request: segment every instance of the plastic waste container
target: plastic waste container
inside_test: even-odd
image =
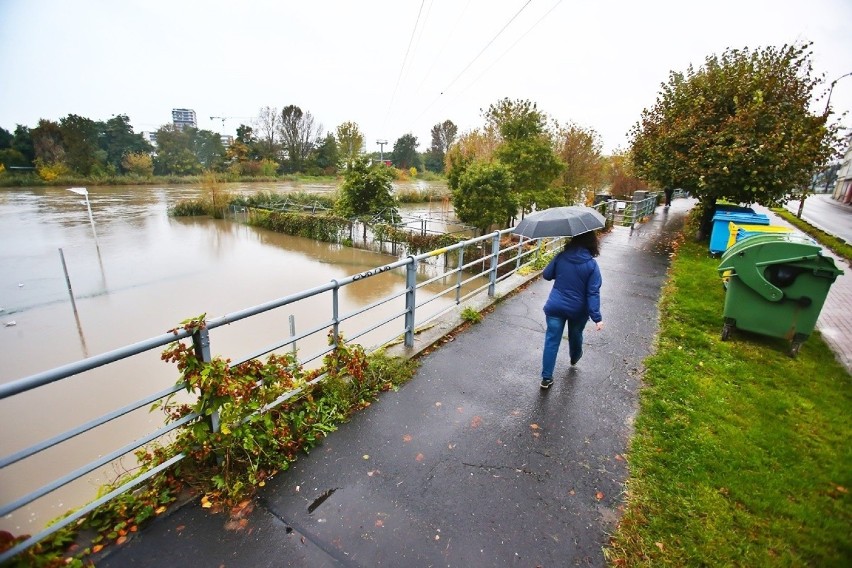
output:
[[[834,259],[822,255],[820,246],[802,235],[777,233],[751,236],[736,243],[723,254],[718,270],[722,276],[730,270],[724,306],[724,323],[721,338],[726,341],[734,328],[765,335],[790,340],[790,355],[795,357],[801,345],[812,333],[831,285],[843,271],[835,266]]]
[[[729,222],[729,238],[726,246],[726,250],[736,242],[753,235],[767,233],[791,233],[795,230],[791,228],[772,225],[739,225],[733,222]]]
[[[769,225],[769,219],[767,215],[763,214],[738,211],[717,211],[712,218],[712,227],[709,250],[713,254],[719,254],[726,250],[729,237],[729,225],[732,222],[738,225]]]

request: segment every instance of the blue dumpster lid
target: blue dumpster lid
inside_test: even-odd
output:
[[[721,211],[714,214],[712,221],[723,221],[727,222],[732,221],[741,224],[760,224],[764,222],[769,225],[769,220],[768,216],[764,214],[733,211]]]

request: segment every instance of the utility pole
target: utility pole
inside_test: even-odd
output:
[[[383,146],[387,144],[387,140],[381,139],[382,140],[377,140],[376,144],[380,145],[380,159],[384,165],[383,152]]]

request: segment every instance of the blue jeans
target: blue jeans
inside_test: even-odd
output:
[[[542,378],[552,378],[556,360],[566,322],[568,326],[569,353],[572,361],[576,362],[582,357],[583,351],[582,346],[584,329],[589,317],[580,320],[555,316],[546,316],[546,329],[541,374]]]

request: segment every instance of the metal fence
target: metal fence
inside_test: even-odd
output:
[[[238,365],[280,349],[295,349],[296,343],[313,336],[325,337],[330,329],[334,343],[339,338],[341,324],[358,320],[365,322],[357,329],[347,328],[347,341],[355,342],[368,335],[382,334],[385,338],[374,343],[373,350],[402,337],[407,348],[413,346],[416,329],[444,315],[475,295],[486,293],[493,297],[497,283],[513,275],[543,249],[554,249],[560,245],[561,239],[533,242],[512,237],[510,228],[423,254],[407,257],[386,265],[207,321],[205,327],[192,331],[179,329],[111,351],[0,385],[0,400],[9,399],[98,368],[129,360],[138,355],[161,349],[176,340],[191,339],[197,357],[208,362],[212,359],[211,330],[300,302],[309,298],[323,297],[330,307],[331,318],[296,334],[291,322],[290,334],[230,363]],[[51,482],[0,506],[0,517],[9,515],[71,483],[198,419],[199,415],[192,414],[138,438],[128,440],[115,449],[98,448],[102,454],[98,459],[62,475]],[[22,464],[48,449],[68,442],[85,433],[104,428],[120,430],[113,421],[184,389],[186,385],[178,384],[151,394],[40,442],[0,458],[0,470],[16,464]],[[82,507],[0,555],[0,563],[11,558],[119,495],[132,489],[186,457],[181,453]],[[405,288],[347,313],[341,311],[340,293],[349,286],[391,270],[405,271]],[[444,260],[440,273],[418,283],[418,265],[437,258]],[[297,355],[301,364],[318,361],[335,348],[333,344],[317,352]],[[362,317],[387,304],[394,306],[391,314],[384,313],[378,318]],[[437,310],[428,307],[444,295],[450,298],[449,307]],[[277,405],[298,394],[301,388],[280,397]],[[440,292],[434,292],[435,284],[439,284]]]

